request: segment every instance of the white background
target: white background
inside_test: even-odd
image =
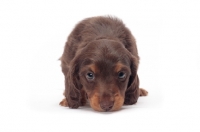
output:
[[[199,95],[200,89],[200,29],[200,2],[197,0],[163,0],[141,1],[129,0],[123,1],[117,0],[113,1],[105,0],[98,1],[90,0],[48,0],[50,1],[38,0],[31,1],[25,0],[1,0],[0,3],[0,101],[0,131],[3,132],[66,132],[72,132],[76,131],[81,132],[111,131],[124,132],[128,131],[138,132],[142,131],[163,132],[180,132],[185,131],[196,132],[200,132],[200,99]],[[64,80],[58,59],[62,54],[65,41],[67,37],[77,22],[87,17],[96,16],[100,15],[113,15],[121,18],[136,38],[139,52],[141,58],[139,72],[140,82],[141,86],[149,91],[150,96],[139,98],[137,105],[127,106],[123,106],[122,110],[115,112],[110,112],[102,113],[93,111],[90,107],[82,107],[75,110],[62,107],[58,105],[63,97],[62,95],[64,88]]]

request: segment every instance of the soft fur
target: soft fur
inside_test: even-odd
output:
[[[72,108],[77,108],[80,106],[85,105],[87,100],[89,100],[90,105],[94,110],[101,111],[112,111],[119,110],[123,104],[131,105],[137,102],[139,96],[146,96],[148,92],[143,89],[139,89],[139,80],[137,72],[139,62],[139,58],[135,40],[131,33],[119,19],[112,17],[92,17],[79,22],[69,36],[67,41],[65,45],[64,51],[61,58],[61,63],[62,71],[65,77],[65,89],[64,94],[65,98],[60,102],[60,105],[65,106]]]

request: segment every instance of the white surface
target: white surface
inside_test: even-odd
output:
[[[119,132],[132,131],[175,132],[183,131],[200,132],[200,110],[199,103],[200,99],[199,95],[200,83],[200,47],[200,2],[196,0],[191,1],[181,0],[172,1],[166,0],[158,0],[142,2],[130,0],[124,1],[110,1],[106,0],[96,1],[56,1],[16,1],[12,1],[0,0],[0,7],[0,80],[0,132],[7,132],[13,131],[18,132],[65,132],[106,131]],[[61,56],[66,38],[76,23],[84,18],[88,17],[109,14],[121,18],[136,38],[139,52],[141,59],[139,71],[141,86],[149,91],[149,97],[139,98],[138,103],[132,106],[124,106],[122,110],[115,112],[102,113],[93,111],[90,107],[82,107],[76,110],[60,107],[58,104],[63,97],[64,83],[63,76],[59,67],[60,63],[57,59]]]

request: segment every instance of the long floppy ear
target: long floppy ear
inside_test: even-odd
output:
[[[124,104],[131,105],[131,104],[135,104],[137,102],[139,95],[139,79],[137,73],[138,66],[139,62],[139,57],[136,57],[132,56],[131,59],[131,66],[130,64],[131,71],[131,75],[129,79],[128,86],[128,87],[125,93],[125,99]]]
[[[81,94],[81,87],[82,87],[80,83],[79,82],[79,78],[78,74],[79,70],[79,63],[77,57],[73,59],[70,64],[68,68],[68,71],[66,75],[65,73],[65,91],[64,95],[65,95],[68,105],[71,108],[78,108],[80,106]]]

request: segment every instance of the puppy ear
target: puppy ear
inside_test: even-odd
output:
[[[70,64],[69,68],[68,66],[68,71],[66,75],[65,73],[65,93],[64,93],[69,107],[72,108],[78,108],[80,106],[81,94],[81,87],[82,87],[80,83],[79,82],[79,75],[78,77],[79,67],[78,60],[76,57]]]
[[[125,93],[125,99],[124,104],[130,105],[136,103],[138,99],[139,95],[139,79],[137,73],[138,66],[139,62],[139,57],[133,57],[132,55],[131,60],[131,66],[130,64],[131,71],[131,75],[129,79],[128,86],[128,87]]]

